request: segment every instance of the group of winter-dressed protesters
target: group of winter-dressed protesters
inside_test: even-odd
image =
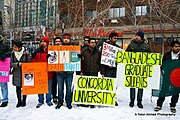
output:
[[[39,47],[34,51],[31,56],[24,47],[21,41],[13,41],[13,51],[9,52],[9,47],[2,41],[4,40],[3,36],[0,36],[0,59],[3,63],[7,57],[11,58],[10,66],[13,68],[12,72],[13,76],[12,80],[12,84],[16,87],[17,103],[16,107],[22,107],[26,106],[26,101],[27,95],[22,95],[22,69],[21,67],[22,63],[31,62],[47,62],[49,56],[48,51],[49,39],[46,37],[41,37]],[[77,55],[81,60],[81,71],[75,73],[78,75],[94,76],[98,76],[99,71],[103,77],[107,77],[116,78],[117,71],[116,67],[109,66],[100,64],[101,58],[101,49],[97,47],[96,39],[85,35],[83,42],[81,46],[81,53]],[[56,103],[55,109],[59,109],[63,105],[64,99],[64,85],[66,85],[66,90],[65,99],[67,108],[70,109],[72,108],[72,93],[71,88],[72,90],[73,72],[66,71],[62,72],[48,72],[48,92],[45,96],[47,105],[51,106]],[[132,39],[126,50],[132,52],[151,52],[150,47],[148,43],[145,39],[143,31],[138,31],[135,35],[135,39]],[[177,40],[170,43],[171,50],[163,55],[163,62],[167,60],[180,59],[179,53],[180,49],[180,42]],[[137,98],[136,95],[136,88],[130,88],[130,101],[129,106],[134,108],[134,102],[137,101],[138,108],[143,108],[142,100],[143,96],[143,89],[137,89]],[[66,45],[71,45],[71,34],[66,33],[61,37],[55,37],[52,42],[53,42],[55,46]],[[1,103],[0,107],[6,107],[8,104],[8,86],[7,82],[0,82],[0,84],[2,95]],[[107,43],[120,48],[120,46],[116,44],[118,36],[117,32],[113,32],[109,34],[109,41],[106,41]],[[171,100],[170,107],[171,112],[175,113],[176,111],[175,107],[179,97],[179,93],[172,96]],[[161,110],[165,97],[158,97],[156,108],[155,106],[154,111],[158,111]],[[44,94],[38,94],[38,103],[35,108],[41,107],[44,103]],[[96,106],[92,105],[77,104],[77,106],[94,108]],[[118,106],[117,100],[114,106]]]

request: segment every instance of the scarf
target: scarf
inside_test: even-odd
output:
[[[21,51],[17,52],[14,52],[15,56],[18,61],[20,61],[20,59],[22,56],[24,52],[24,47],[22,47]]]

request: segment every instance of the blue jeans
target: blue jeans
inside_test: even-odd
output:
[[[8,102],[8,86],[7,82],[0,82],[0,84],[2,95],[2,96],[4,98],[0,99],[1,102]]]
[[[52,96],[52,80],[48,80],[48,93],[46,95],[46,103],[52,102],[51,101],[52,99],[51,94]],[[38,102],[43,103],[44,103],[44,94],[38,94]]]
[[[71,104],[72,100],[72,94],[71,89],[73,77],[73,75],[74,74],[70,73],[59,72],[58,74],[57,72],[57,76],[58,90],[58,101],[59,103],[63,103],[64,99],[64,81],[66,85],[66,94],[65,99],[67,104]]]
[[[142,101],[143,93],[143,89],[138,89],[137,97],[137,101]],[[135,89],[137,88],[130,88],[130,98],[133,102],[135,99]]]

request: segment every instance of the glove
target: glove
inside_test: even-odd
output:
[[[78,58],[82,58],[82,54],[77,54]]]
[[[2,55],[1,56],[1,61],[4,62],[6,58],[6,55],[4,54]]]
[[[48,53],[46,57],[47,59],[52,55],[49,54]]]

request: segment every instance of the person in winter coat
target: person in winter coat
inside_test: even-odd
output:
[[[180,42],[178,41],[172,41],[170,46],[171,48],[172,49],[168,52],[164,54],[162,62],[164,62],[168,60],[180,60]],[[171,99],[170,108],[171,112],[176,113],[176,109],[175,107],[177,103],[179,98],[179,94],[174,94],[176,95],[172,95]],[[157,101],[157,105],[154,109],[154,111],[158,111],[162,109],[163,102],[165,101],[165,97],[159,96],[158,100]],[[162,85],[164,83],[163,81]]]
[[[107,77],[116,78],[117,67],[117,63],[116,66],[116,67],[109,66],[105,65],[102,66],[104,66],[104,70],[105,72],[104,73],[104,77]],[[115,32],[111,32],[109,35],[109,41],[107,43],[116,47],[120,48],[120,46],[116,44],[118,38],[118,34]],[[115,103],[115,106],[118,106],[117,100]]]
[[[145,41],[144,38],[144,32],[140,31],[135,34],[135,39],[131,41],[131,42],[128,46],[126,50],[126,51],[135,52],[151,52],[150,47]],[[142,101],[143,93],[143,89],[138,89],[137,100],[137,106],[142,109],[143,108]],[[129,105],[130,107],[134,107],[135,93],[135,88],[130,88],[130,101]]]
[[[12,81],[14,86],[16,86],[16,93],[18,101],[17,105],[16,106],[17,108],[21,106],[22,107],[26,106],[26,99],[27,95],[23,95],[23,97],[21,96],[22,82],[22,63],[29,62],[31,61],[31,55],[27,52],[23,46],[22,42],[20,41],[14,41],[13,46],[13,52],[11,54],[11,67],[13,67],[13,72],[12,70],[13,77],[13,81]],[[21,99],[22,98],[24,99]]]
[[[90,40],[88,40],[88,44],[89,44],[87,49],[86,50],[82,52],[82,66],[81,70],[83,75],[96,76],[98,76],[98,72],[101,72],[104,76],[104,70],[101,64],[100,63],[101,58],[101,54],[97,47],[96,46],[96,39],[94,38],[90,38]]]
[[[0,82],[0,84],[2,95],[2,99],[0,99],[0,103],[1,101],[2,103],[0,106],[1,107],[6,107],[8,104],[8,86],[7,82]],[[9,47],[4,43],[3,42],[4,39],[2,35],[0,35],[0,61],[4,62],[7,56],[8,57],[10,52],[9,50]]]
[[[90,37],[89,36],[85,36],[83,40],[83,44],[81,46],[81,51],[86,51],[84,50],[88,49],[89,45],[88,47],[88,42],[90,39]]]
[[[57,90],[57,77],[56,72],[53,72],[53,76],[52,87],[52,93],[53,99],[53,103],[57,104],[58,103]],[[57,37],[54,38],[53,43],[54,41],[54,46],[61,46],[62,44],[62,39],[61,38],[57,36]]]
[[[116,78],[116,74],[117,68],[115,67],[104,65],[105,73],[105,77],[111,77]],[[109,34],[109,41],[107,43],[119,48],[120,48],[120,46],[116,44],[118,36],[119,35],[115,32],[113,32]]]
[[[48,62],[48,49],[49,39],[46,37],[42,37],[40,42],[40,46],[39,48],[35,50],[34,54],[32,56],[32,62]],[[52,100],[51,94],[52,96],[52,78],[53,74],[52,72],[48,72],[48,93],[46,95],[46,102],[48,106],[52,106],[54,104],[50,101]],[[42,105],[44,104],[44,94],[38,94],[38,102],[39,102],[36,107],[37,108],[38,108]]]
[[[101,64],[100,63],[101,58],[101,54],[99,50],[96,45],[96,39],[94,38],[90,38],[88,41],[88,48],[86,50],[82,51],[82,58],[81,56],[82,64],[81,71],[82,71],[81,75],[84,74],[82,75],[89,76],[98,76],[98,72],[101,72],[101,75],[104,76],[104,70]],[[95,107],[94,105],[90,105],[90,108],[94,108]],[[79,105],[83,107],[87,107],[89,106],[83,105]]]

